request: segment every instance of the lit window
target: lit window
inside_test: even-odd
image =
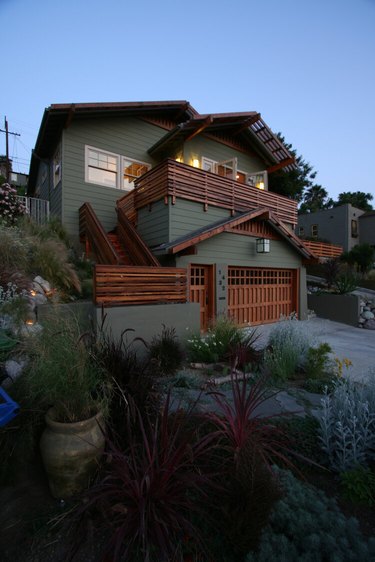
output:
[[[260,172],[252,173],[247,175],[246,182],[249,186],[250,185],[254,186],[262,190],[266,190],[268,188],[267,179],[267,173],[266,171],[262,171]]]
[[[313,237],[317,237],[318,235],[318,226],[317,224],[313,224],[312,226],[311,224],[311,236]]]
[[[91,183],[128,191],[134,189],[134,180],[138,178],[150,169],[150,164],[132,159],[128,157],[123,156],[92,147],[86,146],[86,156],[85,181]]]
[[[146,163],[130,159],[126,157],[122,157],[123,181],[123,189],[128,191],[134,188],[134,180],[140,177],[150,169],[150,165]]]

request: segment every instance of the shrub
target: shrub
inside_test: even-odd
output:
[[[326,497],[322,492],[311,486],[300,483],[289,471],[277,470],[286,495],[278,502],[271,516],[269,524],[262,534],[260,545],[257,552],[249,553],[245,562],[267,562],[275,560],[279,562],[316,562],[320,561],[331,562],[369,562],[375,558],[375,538],[366,543],[360,532],[358,522],[354,518],[346,519],[337,506],[335,501]]]
[[[230,362],[233,367],[239,368],[244,371],[257,368],[259,365],[263,357],[263,351],[256,346],[256,344],[261,334],[255,329],[251,329],[241,334],[241,339],[230,344],[229,350],[230,358]]]
[[[232,396],[228,397],[220,392],[209,392],[216,405],[215,410],[206,414],[203,418],[217,435],[218,443],[217,456],[213,458],[213,472],[217,474],[217,480],[220,485],[219,489],[213,492],[207,503],[207,509],[215,518],[215,533],[224,538],[220,546],[213,544],[215,552],[214,560],[221,560],[221,548],[226,553],[229,549],[235,554],[234,559],[239,560],[248,550],[256,545],[262,529],[267,522],[272,507],[279,496],[278,487],[273,478],[271,467],[274,457],[290,466],[292,462],[288,455],[291,450],[289,441],[285,432],[274,423],[274,416],[257,417],[257,410],[270,395],[264,378],[250,385],[246,379],[232,378]],[[227,555],[222,559],[229,560]]]
[[[344,497],[354,503],[364,504],[370,506],[375,505],[375,473],[370,468],[359,466],[347,472],[341,473],[340,477]]]
[[[359,277],[353,272],[349,270],[337,276],[333,284],[336,294],[345,294],[349,293],[353,291],[357,288],[359,281]]]
[[[110,442],[104,476],[89,492],[87,501],[80,510],[81,514],[95,507],[104,520],[101,526],[109,526],[111,537],[106,547],[105,559],[116,561],[121,560],[131,560],[163,562],[182,560],[182,545],[184,536],[191,537],[195,544],[199,542],[199,529],[192,523],[192,515],[200,512],[210,482],[209,477],[197,469],[197,463],[200,457],[206,454],[213,440],[210,435],[199,438],[190,429],[190,412],[181,412],[177,415],[171,416],[169,410],[169,398],[167,398],[163,411],[154,425],[145,422],[139,413],[138,418],[141,439],[139,443],[135,438],[135,434],[132,430],[132,424],[128,424],[128,442],[125,450],[120,450]]]
[[[229,318],[222,316],[215,321],[210,327],[207,334],[203,336],[195,335],[187,342],[188,354],[190,360],[196,362],[214,363],[220,361],[226,361],[235,362],[242,367],[246,364],[259,361],[260,355],[254,346],[259,336],[255,330],[245,332],[241,329]]]
[[[148,361],[141,359],[137,354],[136,346],[142,346],[146,349],[147,345],[143,338],[130,338],[134,331],[130,328],[123,330],[119,338],[114,338],[111,332],[105,329],[106,317],[104,314],[99,330],[98,337],[92,341],[91,353],[104,370],[108,380],[113,387],[110,409],[110,426],[111,434],[118,444],[126,443],[127,436],[125,429],[128,422],[129,410],[133,421],[137,419],[137,409],[144,418],[155,419],[160,406],[160,399],[156,386],[155,377],[152,376]]]
[[[149,354],[152,365],[156,372],[160,376],[167,376],[174,375],[182,365],[183,357],[183,352],[180,344],[177,338],[174,328],[168,328],[163,323],[163,328],[161,334],[154,337],[149,346]]]
[[[0,186],[0,220],[4,222],[7,225],[13,225],[17,222],[18,218],[26,214],[26,208],[21,201],[17,196],[17,190],[12,187],[9,184],[5,183]]]
[[[30,354],[30,362],[25,375],[20,378],[20,386],[24,396],[24,403],[32,405],[45,412],[53,405],[57,421],[66,422],[82,421],[105,407],[107,386],[104,385],[104,373],[100,365],[94,361],[80,332],[79,326],[74,316],[63,316],[55,311],[50,313],[48,317],[43,323],[43,331],[33,338]]]
[[[365,463],[367,459],[375,456],[375,383],[370,381],[365,385],[358,385],[349,380],[339,380],[330,396],[327,392],[322,401],[322,412],[319,419],[320,425],[320,438],[329,466],[334,470],[341,472],[349,470],[359,464]]]
[[[268,343],[269,347],[266,351],[264,357],[264,364],[271,374],[271,376],[277,380],[284,381],[292,376],[306,364],[307,354],[312,342],[312,338],[301,324],[297,320],[291,319],[287,319],[281,321],[271,330]]]
[[[328,372],[332,367],[330,360],[329,355],[332,351],[331,346],[327,343],[322,343],[315,347],[310,347],[307,352],[304,370],[305,370],[307,376],[311,379],[321,379],[327,376]]]

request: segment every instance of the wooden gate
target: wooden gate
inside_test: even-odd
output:
[[[287,316],[294,312],[298,313],[298,270],[288,269],[254,268],[228,267],[228,314],[240,325],[268,323],[278,321],[281,315]]]
[[[213,304],[214,300],[213,295],[213,266],[209,265],[192,265],[190,267],[190,302],[195,302],[200,304],[200,323],[201,331],[207,331],[209,323],[213,316],[213,311],[214,309]]]

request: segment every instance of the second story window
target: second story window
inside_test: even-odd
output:
[[[318,236],[318,226],[317,224],[313,224],[312,226],[311,224],[311,236],[315,238],[319,237]]]
[[[92,183],[116,188],[118,185],[118,178],[119,156],[115,154],[88,147],[86,147],[86,181]]]
[[[123,190],[130,190],[134,188],[134,180],[140,177],[150,169],[151,165],[140,161],[133,160],[125,157],[122,158],[123,180]]]
[[[303,226],[299,226],[298,230],[298,234],[300,237],[304,237],[305,233],[305,230]]]
[[[128,191],[134,189],[134,180],[138,178],[150,169],[151,165],[131,158],[92,147],[86,146],[85,171],[85,180],[86,182]]]
[[[356,238],[357,236],[358,238],[358,221],[354,219],[352,220],[351,221],[351,236]]]

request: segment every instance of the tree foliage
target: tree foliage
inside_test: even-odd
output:
[[[302,213],[310,213],[318,211],[324,209],[329,208],[332,204],[332,199],[328,198],[328,194],[327,190],[320,185],[315,184],[308,188],[305,192],[303,198],[302,204],[300,205],[299,212]]]
[[[364,243],[354,246],[349,252],[345,252],[341,257],[341,260],[347,263],[352,266],[356,266],[357,270],[363,273],[368,272],[371,268],[374,261],[374,249],[370,244]]]
[[[312,167],[301,155],[297,155],[297,151],[293,149],[292,145],[287,143],[281,133],[276,134],[279,139],[293,156],[295,159],[296,168],[289,171],[279,170],[269,175],[269,190],[285,196],[286,196],[299,202],[302,202],[304,191],[310,188],[314,185],[314,181],[316,174]]]
[[[349,204],[364,211],[371,211],[373,208],[369,201],[373,201],[373,196],[371,193],[367,193],[359,191],[353,192],[347,191],[349,192],[343,192],[338,195],[337,201],[334,201],[332,206],[337,207],[345,204]]]

